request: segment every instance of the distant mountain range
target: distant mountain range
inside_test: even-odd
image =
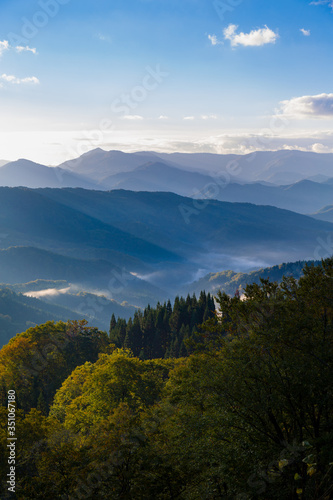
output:
[[[90,325],[97,327],[108,332],[111,314],[127,319],[134,314],[136,308],[127,304],[120,304],[115,301],[94,294],[71,291],[65,291],[61,289],[51,288],[57,286],[57,282],[45,282],[39,281],[18,285],[0,285],[0,349],[9,339],[31,327],[49,321],[62,321],[87,319]]]
[[[319,220],[321,220],[331,222],[333,223],[333,205],[329,205],[324,207],[315,213],[311,214],[311,216]]]
[[[320,154],[295,150],[281,150],[279,151],[270,151],[256,152],[245,155],[223,155],[203,153],[186,154],[182,153],[174,153],[170,154],[158,153],[161,159],[176,163],[180,166],[201,171],[203,170],[217,174],[226,170],[229,163],[228,173],[234,172],[234,176],[241,182],[259,182],[263,181],[279,185],[291,184],[304,179],[320,180],[331,177],[333,173],[333,153]]]
[[[245,155],[226,155],[206,153],[164,153],[150,152],[128,153],[117,151],[105,151],[99,148],[85,154],[74,160],[63,163],[59,167],[84,175],[95,180],[101,181],[111,175],[132,171],[146,163],[160,162],[179,169],[202,173],[211,176],[217,175],[226,172],[237,182],[260,182],[264,181],[278,185],[291,184],[306,179],[321,181],[333,176],[333,153],[321,154],[291,150],[257,152]]]
[[[0,216],[0,284],[0,323],[0,328],[5,338],[43,321],[85,317],[102,329],[107,329],[111,313],[127,318],[138,308],[173,298],[178,291],[183,295],[204,290],[214,293],[220,288],[231,294],[251,282],[258,282],[260,276],[280,280],[285,273],[299,277],[305,260],[312,260],[330,252],[333,230],[333,156],[295,151],[261,152],[250,155],[172,154],[149,152],[127,153],[97,149],[57,167],[50,167],[22,159],[15,162],[0,161]],[[275,266],[278,262],[296,262],[288,265]]]
[[[316,266],[320,265],[321,261],[299,261],[291,263],[285,263],[278,265],[253,271],[248,273],[237,273],[231,270],[213,273],[210,273],[190,285],[185,287],[179,291],[180,294],[193,293],[198,295],[203,290],[212,294],[216,295],[219,290],[233,296],[237,290],[242,294],[246,286],[253,283],[260,284],[260,279],[270,279],[270,281],[275,281],[280,282],[284,276],[289,277],[291,276],[298,280],[303,274],[303,269],[306,264]]]
[[[116,174],[131,171],[148,162],[155,161],[160,161],[158,153],[151,152],[141,153],[126,153],[119,151],[105,151],[100,148],[98,148],[84,154],[78,158],[63,163],[58,167],[85,176],[99,183],[108,177]]]
[[[76,284],[79,290],[85,290],[95,292],[105,292],[109,299],[117,298],[117,302],[128,302],[138,307],[143,307],[149,302],[153,302],[158,295],[161,299],[166,297],[165,292],[151,284],[140,279],[123,268],[119,268],[110,262],[95,259],[85,260],[66,256],[38,248],[32,247],[11,247],[7,249],[0,250],[0,283],[11,284],[20,284],[40,280],[48,280],[52,283],[62,281],[67,284],[62,287],[67,288],[70,284]],[[66,305],[55,298],[55,294],[50,294],[52,301],[61,305]],[[55,285],[44,285],[44,288],[37,288],[37,292],[45,288],[53,288]],[[21,284],[19,290],[22,291]]]
[[[232,269],[242,271],[264,267],[280,262],[313,259],[319,241],[326,241],[333,233],[333,224],[274,207],[209,200],[200,201],[170,193],[135,192],[120,190],[110,192],[67,188],[57,189],[0,188],[0,282],[12,284],[42,279],[49,280],[66,280],[86,291],[103,291],[107,297],[119,302],[126,301],[135,306],[143,306],[168,298],[178,288],[216,270]]]
[[[309,153],[297,151],[260,152],[249,155],[184,154],[180,153],[169,154],[152,152],[134,153],[125,153],[118,151],[107,152],[100,149],[95,149],[74,160],[64,163],[58,167],[49,167],[24,160],[8,163],[0,168],[0,186],[24,186],[32,188],[47,187],[55,188],[68,187],[80,187],[85,189],[100,190],[123,189],[127,190],[156,192],[157,191],[170,192],[183,196],[214,199],[222,201],[270,205],[304,214],[317,213],[324,206],[333,204],[333,155]]]
[[[191,196],[195,195],[202,190],[205,186],[214,182],[213,178],[205,174],[186,171],[161,162],[148,162],[132,171],[115,174],[104,179],[101,183],[101,187],[105,189],[122,189],[136,191],[145,191],[154,192],[159,191],[175,193],[184,196]]]
[[[40,300],[18,294],[6,287],[0,286],[0,348],[11,339],[15,335],[24,331],[33,326],[50,321],[65,321],[79,319],[83,319],[84,315],[56,305],[47,304]]]
[[[0,165],[0,186],[16,187],[21,186],[33,188],[44,187],[58,188],[63,187],[80,187],[88,189],[93,189],[96,185],[94,182],[80,174],[73,173],[67,170],[57,167],[48,167],[25,159],[21,159],[14,162],[7,162],[2,166]]]

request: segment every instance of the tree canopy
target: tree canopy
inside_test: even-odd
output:
[[[333,260],[328,258],[319,266],[306,266],[300,279],[285,277],[280,284],[266,280],[245,287],[244,296],[218,293],[218,312],[207,319],[190,340],[190,354],[176,359],[166,353],[171,344],[164,344],[160,359],[145,359],[154,356],[155,335],[167,324],[170,332],[179,332],[184,324],[185,303],[184,299],[152,309],[148,309],[125,324],[120,320],[111,319],[111,338],[82,324],[46,324],[17,337],[0,352],[0,372],[5,394],[8,388],[16,388],[20,408],[17,415],[20,461],[17,499],[58,498],[63,499],[81,498],[147,500],[160,499],[203,500],[329,500],[333,494]],[[3,405],[1,412],[0,443],[0,477],[6,477],[6,409]],[[19,373],[22,367],[37,367],[31,362],[36,352],[42,352],[44,361],[38,374],[28,372],[26,388]],[[65,340],[68,336],[68,349],[50,348],[43,350],[53,339]],[[138,350],[117,347],[118,340]],[[1,498],[7,498],[3,481]]]

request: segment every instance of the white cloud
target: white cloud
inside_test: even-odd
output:
[[[160,115],[158,119],[161,120],[168,120],[169,118],[169,117],[164,115]]]
[[[33,54],[37,54],[37,52],[36,48],[31,48],[28,46],[15,46],[16,50],[18,53],[25,52],[32,52]]]
[[[2,74],[0,78],[4,81],[12,83],[16,80],[16,77],[12,75],[10,75]]]
[[[328,146],[324,145],[320,143],[316,143],[311,146],[311,150],[316,153],[331,153],[333,149]]]
[[[218,40],[216,35],[208,35],[208,39],[212,42],[211,43],[213,46],[223,43]]]
[[[228,27],[223,30],[224,38],[231,41],[231,46],[235,47],[239,45],[246,46],[262,46],[266,44],[270,44],[275,43],[279,35],[266,26],[260,29],[254,30],[247,34],[242,32],[236,33],[238,26],[231,23]]]
[[[333,93],[327,94],[323,93],[315,96],[303,96],[294,98],[280,102],[280,107],[279,114],[281,114],[293,118],[333,118]]]
[[[310,30],[307,30],[303,28],[300,29],[300,30],[303,34],[305,36],[310,36],[311,32]]]
[[[38,78],[33,76],[34,77],[30,77],[22,78],[23,79],[18,78],[13,75],[9,75],[3,74],[0,76],[0,80],[1,80],[8,83],[15,84],[39,84],[40,82]]]
[[[210,115],[203,115],[202,114],[201,119],[206,120],[211,120],[209,119],[216,120],[218,118],[217,115],[212,114]]]
[[[5,40],[4,41],[0,41],[0,56],[2,55],[4,51],[8,50],[10,46],[9,47],[9,42]]]
[[[38,78],[33,76],[34,77],[28,77],[21,79],[17,79],[17,82],[14,83],[24,83],[39,84],[40,82]]]
[[[123,116],[124,121],[125,120],[129,120],[136,121],[143,120],[143,117],[139,115],[127,115]]]
[[[184,119],[182,120],[191,121],[195,120],[195,117],[193,116],[187,116],[182,118]]]
[[[4,41],[0,41],[0,57],[4,51],[7,50],[14,48],[16,48],[15,49],[17,53],[26,52],[32,52],[33,54],[37,54],[37,52],[36,48],[32,48],[28,46],[18,46],[14,47],[10,46],[8,41],[6,40],[2,40]]]
[[[295,132],[289,136],[287,135],[276,136],[264,131],[258,131],[258,133],[246,133],[242,134],[213,136],[199,140],[186,143],[185,141],[179,141],[176,145],[172,145],[174,151],[176,150],[186,152],[209,152],[223,154],[248,154],[260,151],[296,150],[320,153],[333,153],[333,136],[331,131],[326,132],[300,133]]]

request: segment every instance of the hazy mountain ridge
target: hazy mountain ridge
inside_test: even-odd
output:
[[[109,192],[67,188],[55,189],[0,188],[0,195],[3,202],[0,208],[0,249],[0,281],[14,283],[39,279],[66,280],[92,287],[96,290],[111,290],[112,298],[120,302],[127,301],[134,305],[145,305],[150,301],[164,299],[185,283],[189,283],[210,272],[232,268],[239,272],[274,265],[279,262],[313,258],[320,237],[325,241],[333,231],[333,224],[269,206],[213,201],[198,204],[196,200],[169,193],[134,192],[119,190]],[[8,248],[17,246],[30,248]]]
[[[331,222],[333,222],[333,205],[329,205],[322,208],[318,211],[315,213],[311,214],[312,217],[316,219]]]
[[[213,252],[217,246],[227,248],[246,241],[252,243],[275,240],[286,241],[298,232],[295,242],[310,233],[314,227],[324,231],[331,231],[333,227],[329,224],[317,225],[311,218],[288,211],[269,206],[264,207],[246,203],[234,203],[209,200],[200,206],[191,199],[168,193],[135,192],[119,190],[108,192],[97,192],[78,190],[51,190],[45,189],[43,195],[108,224],[125,228],[127,232],[136,237],[140,236],[155,244],[158,240],[167,250],[176,249],[177,254],[188,255],[189,246],[194,244],[206,250],[208,245]]]
[[[14,162],[7,162],[2,167],[0,163],[0,186],[5,186],[12,187],[23,186],[31,188],[46,187],[54,188],[69,187],[81,187],[87,189],[92,189],[96,187],[95,182],[90,179],[59,167],[50,167],[43,165],[25,159],[21,159]]]
[[[78,187],[86,189],[100,190],[121,189],[137,191],[164,191],[197,198],[212,198],[223,201],[269,205],[306,214],[318,212],[324,205],[329,205],[333,203],[332,173],[333,169],[333,154],[320,154],[294,151],[259,152],[246,155],[222,155],[202,153],[193,154],[175,153],[170,154],[150,152],[126,153],[119,151],[105,151],[99,148],[87,153],[78,158],[62,164],[58,167],[47,167],[24,159],[9,163],[0,168],[0,185],[12,186],[23,185],[31,188],[46,187],[54,188],[67,187]]]
[[[213,273],[207,275],[186,287],[181,290],[180,294],[188,293],[193,294],[198,294],[202,290],[210,293],[215,294],[220,290],[232,296],[238,291],[242,294],[246,286],[253,283],[260,284],[260,279],[269,279],[273,281],[281,282],[284,276],[299,279],[303,274],[303,269],[305,265],[310,265],[319,266],[322,261],[298,261],[296,262],[283,263],[275,266],[264,268],[247,273],[237,273],[231,270]]]
[[[106,172],[110,175],[130,171],[148,162],[155,161],[165,163],[170,166],[211,176],[220,174],[227,171],[232,179],[238,182],[256,182],[265,181],[278,185],[291,184],[307,178],[320,175],[332,178],[333,164],[333,153],[320,154],[295,150],[267,151],[260,151],[244,155],[224,155],[209,153],[160,153],[156,152],[126,153],[118,151],[105,151],[97,149],[86,154],[75,160],[58,165],[62,168],[68,168],[72,171],[84,174],[100,181],[107,177]]]
[[[37,299],[18,294],[8,288],[4,287],[0,284],[0,348],[7,343],[9,339],[33,326],[50,321],[65,321],[79,319],[83,319],[84,315],[74,312],[67,308],[56,305],[49,304]]]
[[[32,247],[11,247],[7,249],[0,250],[0,282],[16,286],[13,290],[25,293],[29,291],[38,291],[56,287],[58,288],[57,283],[62,283],[63,289],[74,284],[78,291],[82,290],[99,292],[104,290],[107,297],[111,299],[116,297],[118,302],[128,301],[137,306],[144,307],[147,303],[154,300],[156,296],[165,297],[164,291],[138,278],[129,272],[116,266],[109,262],[100,260],[89,260],[77,259],[41,249]],[[35,289],[27,290],[20,284],[35,282]]]
[[[121,189],[137,191],[159,191],[172,192],[184,196],[192,196],[202,189],[206,185],[215,182],[213,178],[205,174],[186,171],[167,164],[162,162],[148,162],[138,167],[134,170],[124,173],[119,173],[111,176],[104,179],[101,184],[103,188],[112,189]]]
[[[37,280],[32,282],[16,284],[0,284],[0,347],[16,334],[21,332],[32,326],[49,321],[62,321],[86,319],[91,326],[95,326],[102,330],[108,331],[111,315],[128,319],[138,308],[125,302],[121,303],[103,296],[81,291],[76,287],[65,281]]]
[[[86,153],[79,157],[65,162],[57,166],[61,171],[70,172],[79,176],[99,182],[108,177],[119,173],[130,172],[147,163],[161,162],[169,166],[190,172],[201,173],[207,175],[215,175],[228,169],[231,176],[235,177],[241,182],[254,182],[265,181],[279,185],[294,183],[304,179],[310,179],[324,182],[332,177],[333,153],[315,153],[296,150],[260,151],[243,155],[218,154],[210,153],[163,153],[151,151],[130,153],[115,150],[107,151],[97,148]],[[39,164],[22,159],[15,162],[2,162],[13,166],[18,165],[34,168]],[[57,168],[41,165],[45,168]],[[276,178],[280,174],[282,179]],[[282,174],[287,174],[285,179]]]
[[[65,162],[59,165],[60,168],[84,175],[95,180],[100,183],[109,176],[116,174],[133,170],[142,165],[153,160],[155,157],[158,158],[157,153],[152,152],[142,153],[125,153],[121,151],[105,151],[101,148],[97,148],[84,154],[78,158]]]
[[[59,249],[87,247],[100,249],[105,248],[124,252],[139,258],[142,257],[146,260],[157,261],[161,259],[177,260],[177,256],[173,253],[165,250],[158,245],[152,244],[139,237],[135,237],[119,228],[107,224],[69,206],[43,195],[43,191],[33,190],[26,188],[0,188],[0,198],[2,202],[0,206],[0,231],[4,236],[0,242],[0,248],[7,248],[11,246],[37,246],[48,249]],[[86,191],[88,193],[97,193],[94,201],[98,203],[98,192]],[[68,195],[72,193],[65,190],[58,190]]]
[[[134,315],[137,308],[127,303],[121,303],[96,294],[78,291],[66,281],[37,280],[32,282],[16,284],[0,284],[0,349],[11,337],[32,326],[49,321],[63,321],[86,318],[91,325],[107,331],[112,314],[127,320]],[[321,261],[297,261],[260,269],[249,273],[237,273],[231,270],[212,273],[191,284],[185,286],[178,290],[178,295],[194,294],[198,297],[203,290],[214,295],[220,290],[232,296],[238,289],[241,294],[247,284],[260,283],[260,278],[280,282],[283,276],[293,276],[296,280],[301,276],[304,264],[319,266]],[[147,298],[147,305],[155,303]]]
[[[235,175],[240,182],[253,182],[264,181],[273,183],[278,185],[294,183],[307,178],[320,174],[324,176],[332,177],[333,159],[333,153],[320,153],[307,152],[296,150],[281,150],[277,151],[259,151],[243,155],[228,155],[209,153],[157,153],[161,159],[174,163],[181,167],[189,169],[209,172],[210,175],[225,171],[229,164],[229,173]]]

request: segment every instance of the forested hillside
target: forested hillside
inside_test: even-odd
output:
[[[5,481],[7,469],[7,390],[16,390],[17,480],[17,498],[21,500],[94,498],[101,499],[161,500],[178,499],[329,500],[333,493],[333,259],[329,259],[316,266],[306,266],[302,278],[285,277],[280,284],[266,279],[259,284],[248,285],[244,291],[245,299],[220,293],[216,300],[223,315],[214,315],[198,328],[199,334],[192,337],[193,354],[176,359],[143,359],[155,354],[153,347],[154,336],[143,336],[150,324],[157,333],[159,320],[169,315],[169,321],[160,321],[162,326],[191,325],[188,314],[180,321],[181,314],[191,311],[199,321],[206,319],[211,302],[209,296],[176,300],[173,308],[167,303],[136,316],[142,334],[138,358],[127,348],[118,349],[113,342],[122,343],[117,334],[122,322],[111,319],[111,338],[81,322],[47,323],[16,336],[0,352],[0,447],[1,499],[10,498]]]
[[[17,294],[8,288],[4,288],[0,287],[0,347],[7,343],[10,339],[18,333],[23,332],[28,328],[38,324],[53,320],[58,321],[60,320],[65,321],[77,319],[83,319],[83,315],[67,308],[45,303],[37,299]]]
[[[260,280],[269,278],[272,281],[281,282],[284,276],[292,276],[296,279],[299,279],[303,274],[303,269],[305,265],[320,265],[322,261],[299,261],[295,262],[285,263],[270,267],[264,268],[246,273],[247,272],[240,272],[238,273],[231,270],[213,273],[207,275],[192,283],[186,287],[186,291],[192,293],[200,293],[201,290],[205,290],[213,294],[217,293],[220,289],[230,295],[234,295],[237,290],[242,294],[242,290],[249,284],[255,283],[260,285]]]
[[[141,359],[180,357],[188,355],[191,350],[191,346],[187,342],[195,337],[198,326],[214,316],[215,312],[214,298],[202,291],[198,301],[195,295],[187,296],[186,300],[182,297],[176,297],[173,308],[170,301],[162,305],[158,304],[156,308],[146,307],[144,312],[138,311],[127,321],[120,318],[116,319],[113,313],[110,324],[110,340],[119,348],[129,349]]]

